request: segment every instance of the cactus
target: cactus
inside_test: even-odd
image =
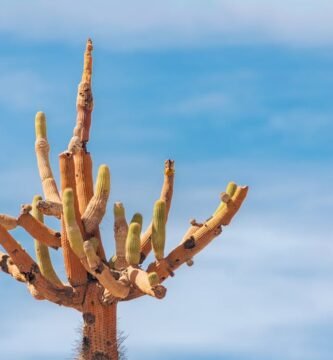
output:
[[[34,242],[35,247],[35,251],[37,262],[41,271],[42,275],[52,283],[59,286],[62,286],[62,282],[58,277],[53,267],[50,256],[48,246],[35,239]],[[41,222],[45,221],[44,220],[43,214],[38,210],[37,205],[38,201],[42,201],[42,197],[40,195],[36,195],[33,199],[32,204],[32,216]]]
[[[164,256],[164,252],[166,232],[165,230],[166,224],[166,203],[162,200],[157,200],[155,204],[153,212],[152,237],[152,245],[155,256],[157,260],[161,260]]]
[[[49,159],[50,146],[47,140],[46,117],[43,112],[37,112],[35,119],[35,131],[36,135],[35,150],[40,178],[44,195],[34,197],[32,204],[24,204],[18,218],[0,213],[0,244],[6,252],[0,252],[0,269],[25,285],[34,298],[51,302],[78,310],[82,313],[84,322],[82,348],[76,358],[83,360],[109,359],[118,360],[119,355],[116,332],[117,312],[117,302],[133,300],[146,294],[159,300],[166,296],[166,288],[161,284],[186,262],[189,266],[193,263],[191,259],[221,233],[222,226],[227,226],[242,204],[247,194],[248,188],[229,183],[225,192],[221,196],[221,202],[212,216],[202,224],[193,221],[179,245],[165,256],[164,252],[166,232],[166,224],[171,204],[175,171],[173,160],[166,160],[164,166],[164,180],[159,199],[154,206],[152,221],[142,235],[142,214],[135,213],[128,227],[123,206],[119,201],[114,206],[114,227],[115,255],[107,262],[99,227],[105,213],[110,191],[110,169],[105,165],[100,165],[94,191],[93,186],[92,163],[91,154],[87,151],[93,106],[91,83],[92,71],[92,43],[89,38],[86,47],[82,77],[78,88],[76,122],[73,133],[66,150],[59,155],[60,181],[60,194],[54,178]],[[20,226],[35,239],[37,263],[30,256],[8,231]],[[65,270],[69,285],[64,285],[57,275],[52,265],[49,248],[56,249],[62,247]],[[61,232],[50,229],[43,221],[43,214],[60,219]],[[152,248],[156,258],[144,270],[142,264]]]
[[[141,227],[139,223],[133,222],[132,222],[129,227],[127,236],[126,241],[126,261],[131,265],[138,265],[140,261],[140,239]]]
[[[62,195],[63,201],[63,206],[64,220],[67,234],[71,248],[77,257],[81,259],[85,257],[85,253],[83,247],[83,240],[81,232],[76,220],[75,214],[74,203],[74,198],[73,189],[67,188]]]
[[[110,173],[109,168],[105,165],[101,165],[98,172],[94,195],[91,199],[82,217],[83,225],[84,223],[85,230],[88,234],[92,234],[96,229],[101,221],[105,213],[108,199],[110,191]]]

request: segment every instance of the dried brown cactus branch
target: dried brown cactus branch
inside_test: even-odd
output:
[[[51,283],[42,275],[38,266],[30,256],[12,236],[7,231],[4,227],[0,225],[0,243],[7,252],[13,263],[18,269],[19,273],[23,274],[26,283],[33,287],[37,291],[39,295],[48,300],[57,304],[71,307],[78,308],[80,304],[80,293],[76,291],[70,286],[55,286]],[[17,273],[16,269],[12,267],[13,272]]]
[[[223,208],[207,221],[187,240],[173,249],[163,261],[151,263],[148,267],[148,272],[157,272],[162,282],[175,270],[188,260],[191,259],[206,246],[217,236],[222,232],[221,227],[228,225],[233,217],[239,209],[246,196],[248,191],[248,187],[237,187],[236,192],[224,208]]]

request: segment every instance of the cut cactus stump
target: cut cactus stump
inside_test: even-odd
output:
[[[60,187],[56,183],[49,159],[50,146],[47,137],[47,122],[44,112],[37,112],[35,119],[35,149],[43,196],[31,194],[32,203],[23,205],[18,217],[0,214],[0,244],[5,252],[0,252],[0,269],[18,281],[25,284],[34,298],[73,308],[81,312],[83,317],[82,344],[76,359],[85,360],[119,360],[119,343],[117,336],[117,302],[132,300],[145,295],[160,299],[166,297],[166,288],[161,284],[183,264],[193,265],[193,257],[222,232],[222,227],[228,225],[241,206],[248,192],[248,187],[230,182],[220,196],[220,203],[215,211],[206,221],[199,223],[194,220],[177,246],[169,253],[165,250],[167,230],[166,225],[172,200],[175,169],[174,160],[166,160],[163,168],[164,178],[161,192],[153,207],[152,218],[146,229],[142,228],[143,221],[140,212],[127,219],[124,205],[120,201],[113,204],[115,252],[112,256],[106,257],[99,227],[105,214],[111,188],[111,177],[108,165],[99,166],[95,187],[93,181],[91,156],[87,149],[89,139],[93,106],[93,100],[91,83],[92,73],[92,42],[89,38],[86,45],[82,78],[78,86],[77,103],[77,116],[73,134],[66,150],[59,155],[60,179]],[[31,257],[9,232],[17,227],[21,227],[34,238],[36,261]],[[64,283],[58,276],[52,264],[50,251],[62,251],[67,279]],[[55,231],[44,224],[44,216],[52,216],[59,220],[61,231]],[[152,250],[156,260],[144,267],[143,263]]]

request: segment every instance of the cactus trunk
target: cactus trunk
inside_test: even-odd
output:
[[[89,284],[86,297],[83,306],[83,335],[80,352],[78,359],[81,360],[118,360],[119,358],[117,338],[117,332],[116,321],[117,316],[116,311],[117,307],[117,303],[109,305],[103,305],[101,300],[103,295],[100,287],[98,287],[96,281]]]

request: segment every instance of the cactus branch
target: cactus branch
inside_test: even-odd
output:
[[[25,229],[32,237],[36,239],[40,242],[52,248],[57,249],[61,246],[61,236],[60,232],[56,232],[50,229],[40,221],[32,216],[30,213],[22,213],[18,218],[18,225]]]
[[[61,237],[64,259],[66,273],[69,280],[70,284],[74,286],[81,285],[85,284],[87,279],[87,274],[78,257],[74,253],[70,245],[70,243],[66,229],[64,215],[62,217],[62,230]],[[59,163],[61,179],[61,188],[63,193],[67,187],[73,190],[75,217],[79,226],[80,224],[80,215],[76,196],[75,185],[75,178],[74,167],[73,154],[66,152],[62,152],[59,157]]]
[[[92,66],[92,53],[93,47],[92,42],[89,38],[86,45],[86,50],[84,56],[84,64],[83,68],[82,79],[78,87],[77,100],[76,104],[77,106],[77,114],[76,125],[73,132],[73,136],[68,146],[68,151],[74,153],[81,148],[85,148],[86,144],[89,140],[89,134],[91,122],[91,115],[93,108],[93,100],[91,84]]]
[[[16,266],[20,273],[24,274],[26,282],[34,287],[38,293],[46,299],[57,304],[77,308],[79,307],[81,293],[77,292],[71,287],[67,286],[57,287],[51,283],[42,275],[38,266],[30,256],[25,251],[17,241],[9,234],[5,228],[0,225],[0,243],[7,252]]]
[[[62,282],[58,277],[53,267],[52,262],[50,256],[48,247],[37,239],[34,240],[35,246],[35,252],[38,266],[39,266],[42,275],[48,280],[52,283],[57,286],[63,286]],[[37,205],[38,201],[42,200],[41,196],[36,195],[33,199],[32,206],[32,216],[42,223],[43,223],[43,214],[38,210]]]
[[[57,187],[53,174],[49,160],[49,153],[50,147],[47,139],[46,122],[46,118],[44,112],[37,112],[35,119],[35,131],[36,135],[35,150],[36,154],[39,173],[41,179],[44,195],[47,201],[48,200],[60,203],[59,193]]]
[[[221,211],[204,223],[205,224],[195,232],[190,239],[179,245],[173,250],[169,254],[164,260],[164,261],[151,263],[148,268],[148,272],[156,271],[162,281],[163,281],[175,270],[185,262],[190,259],[199,252],[213,240],[217,236],[221,233],[221,225],[225,226],[228,225],[233,217],[239,209],[246,196],[248,191],[248,187],[238,187],[231,199]]]
[[[62,209],[62,205],[61,203],[45,200],[39,200],[36,205],[36,207],[43,215],[52,216],[53,216],[59,219],[61,218]]]
[[[169,159],[165,161],[164,172],[164,180],[160,196],[160,200],[165,201],[166,205],[166,217],[165,222],[167,222],[169,210],[170,210],[173,192],[174,179],[175,169],[174,165],[174,161]],[[141,259],[140,263],[142,263],[152,249],[151,241],[152,231],[152,224],[151,222],[147,229],[141,237]]]
[[[82,217],[82,221],[84,225],[85,232],[92,235],[102,220],[105,213],[108,199],[110,192],[110,175],[109,168],[105,165],[101,165],[98,172],[97,179],[95,187],[95,192],[94,196],[90,199],[89,203]]]
[[[125,215],[125,210],[122,203],[116,202],[114,205],[114,234],[116,250],[116,254],[114,260],[114,265],[115,269],[120,270],[126,268],[128,264],[126,260],[126,251],[125,253],[126,240],[128,231],[128,227]]]

